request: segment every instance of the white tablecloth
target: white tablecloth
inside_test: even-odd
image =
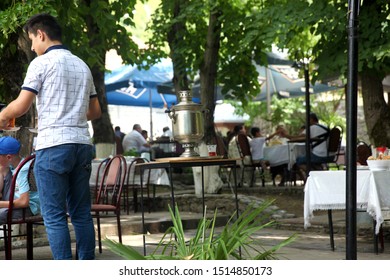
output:
[[[152,169],[150,172],[150,181],[148,181],[152,184],[159,185],[170,185],[170,183],[168,175],[165,169]],[[92,170],[90,180],[90,184],[91,186],[95,186],[96,182],[97,169],[98,169],[100,162],[101,161],[95,160],[92,163]],[[143,179],[143,183],[147,183],[148,175],[149,172],[145,172],[144,175]],[[127,168],[129,168],[129,166],[132,160],[130,159],[126,159],[127,164]],[[136,179],[135,177],[135,183],[140,183],[140,179],[138,175]],[[100,173],[101,174],[103,173],[104,169],[105,168],[101,168]]]
[[[295,162],[297,157],[305,154],[305,143],[291,143],[289,144],[277,145],[264,147],[264,158],[270,162],[271,167],[280,165],[284,164],[288,164],[290,168]]]
[[[346,209],[346,173],[343,169],[339,171],[311,171],[308,178],[305,186],[304,207],[304,225],[306,229],[310,225],[310,221],[313,217],[313,211],[317,210],[342,209]],[[379,233],[380,227],[384,220],[383,211],[388,211],[390,206],[390,171],[376,171],[372,172],[368,170],[357,170],[357,209],[364,209],[375,219],[377,223],[375,231]]]

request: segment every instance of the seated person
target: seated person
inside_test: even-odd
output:
[[[12,166],[16,169],[22,160],[19,154],[20,146],[21,148],[19,141],[12,137],[7,136],[0,138],[0,166],[4,180],[0,181],[0,189],[3,188],[3,195],[0,201],[0,224],[3,224],[7,222],[7,218],[10,190],[12,180],[13,172],[10,167]],[[17,179],[14,200],[14,206],[13,217],[14,219],[21,218],[23,214],[22,208],[27,208],[25,212],[27,216],[36,215],[40,213],[40,208],[38,192],[36,191],[30,191],[28,180],[28,176],[29,164],[26,164],[19,173]]]
[[[328,155],[328,144],[329,128],[323,125],[319,124],[318,118],[315,113],[310,113],[310,138],[312,139],[314,138],[319,140],[313,141],[311,145],[311,163],[318,165],[327,162],[332,155]],[[296,159],[296,165],[292,168],[298,169],[300,175],[305,182],[306,177],[305,173],[306,167],[306,156],[301,156]],[[281,135],[291,140],[305,140],[306,134],[306,129],[300,135],[294,136],[288,135],[284,129],[281,133]]]
[[[163,128],[163,132],[162,137],[167,137],[171,139],[172,137],[173,139],[173,135],[172,132],[168,126],[167,126]]]
[[[276,128],[276,132],[277,131],[279,132],[275,135],[274,136],[270,142],[269,140],[269,146],[278,145],[287,145],[288,143],[288,139],[282,136],[278,133],[286,129],[285,128],[283,124],[279,124]]]
[[[231,137],[229,141],[228,148],[228,157],[231,158],[241,158],[241,157],[237,142],[236,137],[239,134],[246,134],[246,131],[244,126],[242,125],[236,125],[234,128],[234,129],[230,136]],[[251,140],[249,136],[248,138],[249,142]]]
[[[251,130],[251,134],[253,138],[252,138],[250,142],[249,142],[251,147],[252,159],[254,163],[260,162],[261,165],[263,170],[267,170],[268,166],[270,165],[268,159],[267,161],[264,157],[264,147],[266,142],[274,137],[279,134],[280,127],[279,129],[272,134],[267,137],[264,137],[261,133],[261,131],[259,127],[252,127]],[[285,184],[284,183],[282,178],[282,180],[281,185]]]
[[[123,146],[124,152],[129,151],[134,149],[135,150],[140,154],[144,152],[150,152],[150,148],[151,146],[146,140],[142,134],[142,129],[140,125],[138,124],[134,124],[133,129],[133,130],[124,137],[122,144]]]
[[[141,133],[141,135],[145,138],[143,139],[148,140],[148,132],[146,130],[142,130]]]
[[[114,129],[115,136],[119,137],[121,140],[122,141],[125,135],[126,134],[122,132],[120,127],[118,126],[117,125]]]

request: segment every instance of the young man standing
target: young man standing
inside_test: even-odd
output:
[[[79,58],[74,55],[62,45],[62,33],[61,28],[55,18],[47,14],[39,14],[30,18],[24,28],[32,42],[32,49],[38,56],[30,64],[19,96],[0,113],[0,129],[6,127],[9,119],[21,116],[28,111],[35,98],[37,98],[38,123],[39,123],[36,147],[36,158],[34,171],[40,197],[41,209],[50,245],[54,259],[72,259],[71,242],[68,225],[67,213],[69,213],[76,235],[77,250],[79,259],[95,259],[95,239],[93,221],[90,211],[91,207],[89,180],[91,171],[92,147],[87,121],[101,117],[101,111],[93,81],[91,72],[87,65]]]

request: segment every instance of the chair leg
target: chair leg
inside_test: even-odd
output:
[[[6,242],[5,244],[6,250],[6,260],[12,260],[12,227],[11,225],[7,225],[7,228],[5,232],[4,231],[6,238],[5,237]]]
[[[155,211],[157,211],[156,206],[156,184],[153,184],[153,199],[152,197],[153,205],[153,211],[157,212]]]
[[[116,213],[117,217],[117,221],[118,233],[119,243],[123,244],[122,243],[122,234],[121,227],[120,216],[120,212],[118,211],[117,215]]]
[[[27,232],[27,259],[29,260],[33,260],[33,225],[32,223],[28,223],[26,224]]]
[[[256,168],[253,168],[252,171],[251,178],[250,187],[254,187],[253,186],[255,182],[255,174]]]
[[[4,246],[5,258],[7,261],[8,253],[8,233],[6,224],[4,224],[3,226],[4,242]]]
[[[127,215],[129,215],[129,190],[127,186],[124,186],[124,193],[123,191],[124,195],[123,197],[124,199],[124,207],[126,210]]]
[[[147,201],[148,207],[148,212],[151,213],[151,208],[150,195],[149,186],[147,186],[147,195],[148,203]]]
[[[241,180],[240,181],[241,187],[244,187],[244,179],[245,175],[244,177],[245,173],[245,167],[243,167],[241,176]]]
[[[101,234],[100,221],[99,212],[96,217],[97,224],[98,238],[99,253],[102,253],[102,249]]]
[[[133,189],[133,200],[134,208],[134,212],[135,214],[138,210],[138,192],[135,186]]]
[[[330,208],[328,211],[328,219],[329,229],[330,239],[330,243],[332,251],[334,251],[335,247],[334,242],[334,233],[333,226],[332,211]]]
[[[265,170],[263,168],[259,167],[259,171],[261,176],[262,187],[265,187]]]

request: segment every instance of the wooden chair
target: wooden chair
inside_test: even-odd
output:
[[[150,182],[150,168],[148,174],[148,178],[141,187],[140,180],[140,170],[137,164],[147,162],[147,159],[138,157],[132,160],[128,167],[127,175],[127,179],[124,188],[124,205],[128,215],[130,206],[129,203],[129,193],[131,189],[133,193],[134,212],[138,212],[138,190],[141,190],[141,188],[146,191],[147,195],[148,207],[149,214],[151,210],[150,199],[150,192],[149,188]]]
[[[239,165],[233,166],[235,165],[221,165],[219,168],[219,175],[223,181],[227,183],[228,187],[232,190],[232,193],[234,193],[231,182],[231,180],[233,173],[234,168],[239,168]],[[215,140],[217,147],[217,154],[218,156],[222,156],[224,158],[228,158],[228,150],[226,146],[222,137],[217,135],[215,139],[217,140]]]
[[[361,165],[367,166],[367,161],[368,157],[372,155],[372,152],[370,146],[363,141],[359,141],[357,145],[357,150],[356,148],[357,156],[357,162]]]
[[[29,164],[27,176],[28,181],[30,189],[30,191],[37,191],[37,188],[35,180],[33,171],[35,159],[35,155],[30,155],[23,160],[18,166],[15,171],[13,175],[11,184],[10,188],[9,203],[7,217],[7,223],[3,225],[4,236],[5,256],[7,260],[12,260],[12,238],[26,236],[27,246],[27,259],[32,261],[33,257],[33,225],[43,225],[43,219],[41,215],[28,216],[26,213],[27,208],[22,208],[23,214],[21,218],[13,218],[14,205],[16,182],[18,176],[23,167],[27,164]],[[18,225],[26,224],[26,232],[24,233],[12,234],[12,225]]]
[[[338,158],[340,154],[341,147],[342,135],[343,132],[341,127],[337,126],[335,126],[330,130],[328,140],[328,147],[327,152],[328,150],[328,158],[324,164],[324,168],[325,170],[329,170],[330,165],[334,165],[339,169],[340,167],[338,163]]]
[[[111,158],[107,158],[103,160],[99,163],[99,165],[96,174],[95,183],[94,200],[96,201],[98,195],[101,179],[102,176],[104,171],[105,167],[109,161],[110,159]]]
[[[122,192],[127,170],[127,166],[125,158],[121,155],[117,155],[108,161],[104,169],[103,175],[99,185],[95,203],[93,203],[91,207],[92,215],[97,221],[98,240],[99,246],[99,252],[102,253],[101,228],[100,219],[105,218],[116,217],[119,242],[122,243],[122,236],[120,218],[120,204]]]
[[[262,186],[264,187],[265,185],[264,170],[263,170],[261,162],[255,162],[253,161],[250,147],[249,141],[246,135],[244,134],[238,134],[236,137],[241,157],[242,163],[242,167],[241,183],[243,183],[244,176],[246,168],[251,170],[251,178],[250,187],[252,187],[255,181],[255,173],[256,169],[259,170],[261,176],[262,182]]]

